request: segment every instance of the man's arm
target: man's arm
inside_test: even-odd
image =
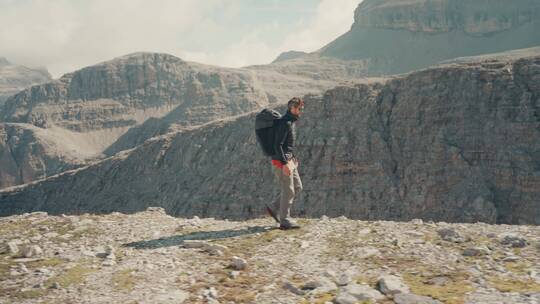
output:
[[[274,150],[282,164],[285,165],[287,164],[287,160],[284,153],[283,149],[283,145],[286,139],[290,129],[290,125],[289,122],[278,122],[276,125],[274,140]]]

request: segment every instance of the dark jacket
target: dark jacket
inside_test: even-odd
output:
[[[275,121],[274,132],[274,150],[276,154],[272,156],[272,159],[281,161],[282,164],[285,164],[294,157],[293,151],[294,149],[294,143],[296,135],[294,122],[297,120],[297,117],[288,111],[288,112],[279,119]]]

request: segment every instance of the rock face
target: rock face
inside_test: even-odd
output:
[[[11,97],[0,111],[0,122],[13,124],[32,131],[36,139],[17,143],[17,149],[7,142],[0,142],[0,157],[6,165],[0,168],[0,185],[4,187],[18,184],[62,172],[55,169],[76,167],[83,161],[107,155],[112,155],[122,150],[132,148],[150,138],[170,131],[203,124],[210,121],[251,111],[267,105],[285,102],[292,96],[308,93],[319,93],[344,81],[362,75],[362,69],[353,69],[354,65],[337,60],[320,60],[295,67],[291,63],[286,71],[281,64],[274,68],[260,66],[247,69],[222,68],[184,61],[171,55],[154,53],[136,53],[121,57],[65,75],[56,81],[29,88]],[[16,162],[9,163],[8,159],[24,159],[26,155],[17,155],[16,151],[34,151],[35,165]],[[316,79],[315,66],[324,71],[326,64],[328,72],[325,78]],[[47,155],[64,155],[64,162],[49,163],[50,159]],[[38,141],[48,141],[55,147],[55,151],[49,151]],[[38,151],[31,146],[39,146],[44,148]]]
[[[83,164],[85,159],[80,159],[78,154],[68,150],[65,151],[56,145],[58,139],[52,136],[61,136],[63,135],[51,132],[45,132],[45,130],[25,124],[17,124],[5,123],[0,125],[0,188],[3,188],[18,184],[29,182],[36,179],[44,178],[62,171],[75,168]],[[69,146],[69,138],[64,137],[64,145]]]
[[[387,0],[366,0],[361,3],[355,12],[355,26],[364,28],[401,29],[413,32],[441,33],[459,30],[469,34],[486,34],[495,33],[511,29],[531,22],[540,16],[540,2],[536,0],[519,0],[515,1],[495,0],[422,0],[405,1]]]
[[[408,1],[392,0],[364,0],[355,11],[355,20],[351,30],[318,51],[319,55],[348,59],[368,60],[370,75],[402,73],[426,67],[443,60],[458,57],[491,53],[540,45],[540,2],[536,0],[518,0],[514,1],[496,0],[412,0]]]
[[[5,100],[10,96],[30,86],[51,81],[52,79],[51,75],[45,69],[34,69],[10,63],[6,58],[0,57],[0,107],[4,104]]]
[[[540,93],[540,51],[534,49],[529,51],[532,55],[510,59],[475,61],[440,66],[377,83],[338,87],[327,91],[323,98],[307,97],[305,115],[298,123],[298,153],[304,190],[293,206],[294,215],[319,217],[344,215],[350,218],[403,220],[417,218],[429,220],[523,224],[540,224],[540,168],[540,137],[538,105]],[[269,163],[257,146],[253,129],[254,113],[237,118],[233,118],[157,137],[136,148],[87,167],[61,174],[33,184],[18,187],[0,192],[0,214],[5,215],[40,210],[56,213],[109,212],[114,211],[132,212],[143,210],[150,205],[163,206],[169,214],[240,218],[259,216],[264,204],[278,197]]]

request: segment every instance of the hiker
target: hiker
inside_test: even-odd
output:
[[[288,102],[288,110],[283,116],[275,121],[274,128],[273,155],[271,160],[276,179],[281,190],[281,197],[279,203],[279,213],[280,229],[291,229],[300,227],[294,220],[290,218],[290,211],[295,195],[299,193],[303,189],[298,170],[298,161],[293,153],[296,134],[295,129],[295,123],[301,115],[304,106],[304,102],[301,98],[295,97]]]

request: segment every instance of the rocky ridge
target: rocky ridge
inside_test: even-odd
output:
[[[112,155],[120,150],[132,148],[149,138],[169,131],[202,124],[210,121],[251,111],[267,105],[286,102],[291,96],[307,93],[316,93],[362,75],[362,69],[354,69],[355,64],[345,63],[339,60],[311,61],[309,68],[299,65],[280,71],[259,67],[247,69],[230,69],[187,62],[168,54],[148,53],[134,53],[70,73],[53,82],[29,88],[11,97],[0,111],[0,119],[4,130],[17,128],[19,133],[32,134],[30,141],[7,142],[11,136],[6,133],[0,143],[0,156],[5,164],[0,171],[0,186],[6,187],[41,178],[60,172],[61,168],[72,168],[107,154]],[[327,64],[329,70],[324,79],[315,77],[314,67],[318,66],[322,72]],[[22,164],[12,159],[30,158],[28,166],[38,166],[24,169]],[[51,158],[59,160],[50,163]],[[55,149],[47,150],[52,145]],[[340,69],[339,65],[348,67]],[[19,151],[27,151],[19,155]]]
[[[79,303],[144,302],[161,303],[310,303],[460,304],[512,303],[517,304],[532,304],[540,302],[540,231],[538,226],[519,226],[476,224],[451,224],[443,222],[427,222],[417,219],[405,222],[351,220],[344,217],[312,219],[300,219],[302,229],[290,231],[276,230],[270,218],[259,218],[242,222],[217,220],[212,218],[178,218],[167,216],[162,208],[149,208],[144,212],[128,215],[115,212],[107,215],[53,216],[40,212],[0,218],[0,303],[41,303],[45,301]]]
[[[297,215],[310,217],[346,215],[350,218],[400,220],[421,218],[425,220],[519,224],[540,224],[538,164],[539,139],[538,118],[540,56],[532,50],[514,56],[447,64],[379,82],[340,87],[327,91],[324,96],[307,96],[304,118],[298,121],[298,155],[300,159],[300,173],[304,180],[304,188],[293,210]],[[41,210],[56,214],[94,212],[138,212],[149,206],[161,206],[171,214],[181,216],[205,216],[234,219],[254,217],[260,205],[277,200],[269,164],[259,151],[252,127],[255,112],[156,137],[137,147],[97,163],[36,182],[0,191],[0,214],[5,215]]]

